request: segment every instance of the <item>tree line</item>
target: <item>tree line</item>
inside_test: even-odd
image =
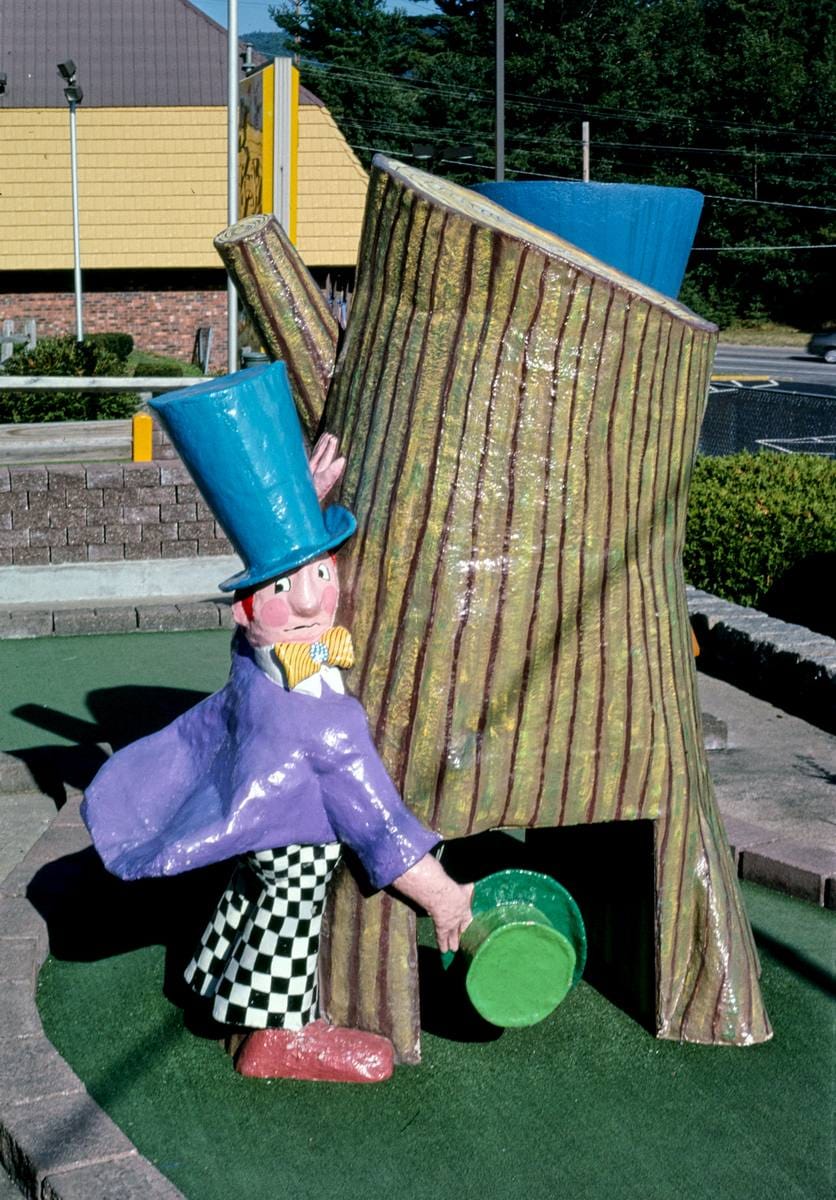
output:
[[[590,121],[592,180],[693,187],[707,196],[698,236],[681,295],[692,308],[721,324],[778,320],[809,329],[836,322],[836,11],[831,0],[505,0],[506,179],[580,178],[582,122]],[[326,103],[352,146],[365,164],[379,150],[467,183],[494,177],[495,0],[444,0],[389,12],[381,0],[284,0],[270,11],[280,31],[298,57],[303,82]]]

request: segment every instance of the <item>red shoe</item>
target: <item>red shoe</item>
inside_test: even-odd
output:
[[[383,1036],[358,1030],[329,1025],[324,1020],[318,1020],[298,1030],[272,1028],[250,1032],[235,1058],[235,1070],[244,1076],[258,1078],[276,1078],[336,1082],[372,1083],[384,1081],[392,1075],[394,1067],[394,1050],[391,1042]]]

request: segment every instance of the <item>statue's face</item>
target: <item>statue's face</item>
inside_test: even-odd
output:
[[[271,581],[251,595],[251,604],[239,599],[233,605],[233,617],[243,627],[251,644],[257,647],[270,646],[280,642],[316,642],[333,625],[339,599],[339,582],[336,561],[331,555],[325,555],[289,574]]]

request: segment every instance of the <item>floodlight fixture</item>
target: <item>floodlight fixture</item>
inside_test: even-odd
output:
[[[58,72],[67,83],[72,83],[76,74],[76,66],[73,60],[67,60],[57,65]]]
[[[0,95],[5,94],[7,86],[7,74],[0,71]]]

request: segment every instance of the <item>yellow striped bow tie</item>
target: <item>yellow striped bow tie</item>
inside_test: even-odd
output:
[[[322,667],[327,665],[345,668],[353,666],[355,660],[351,635],[347,629],[339,625],[328,630],[321,639],[313,643],[293,642],[278,643],[273,648],[277,659],[283,669],[289,688],[293,689],[297,684],[319,672]]]

